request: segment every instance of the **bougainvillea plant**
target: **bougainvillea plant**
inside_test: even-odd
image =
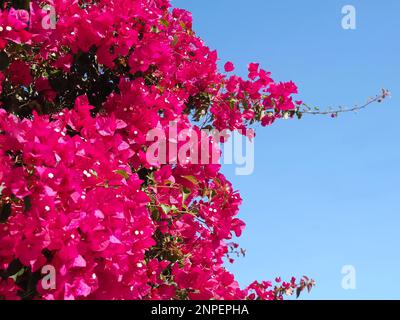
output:
[[[231,74],[235,66],[229,61],[221,74],[217,68],[217,53],[209,49],[193,31],[191,13],[180,9],[172,9],[168,0],[84,0],[2,1],[0,16],[0,297],[6,299],[282,299],[285,295],[311,288],[314,283],[306,277],[299,280],[255,282],[242,289],[223,265],[239,246],[231,240],[241,235],[245,223],[236,217],[243,199],[221,172],[219,164],[172,163],[154,165],[147,162],[146,153],[149,143],[145,138],[146,132],[157,127],[167,130],[171,122],[179,123],[179,129],[199,130],[203,128],[238,130],[247,135],[252,124],[270,125],[278,118],[299,116],[310,111],[292,97],[298,90],[294,82],[276,82],[256,62],[249,65],[248,80]],[[49,288],[43,286],[43,267],[51,265],[56,271],[56,286]]]

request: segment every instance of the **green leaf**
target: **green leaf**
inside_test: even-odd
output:
[[[13,259],[15,260],[11,261],[7,268],[2,276],[6,278],[10,277],[18,273],[22,270],[24,270],[24,267],[22,263],[17,259]]]
[[[30,210],[32,206],[30,197],[29,196],[25,196],[23,200],[24,200],[24,211],[26,212]]]
[[[114,172],[122,176],[126,179],[130,178],[129,177],[129,174],[125,171],[121,169],[117,170]]]
[[[0,223],[5,223],[11,214],[12,210],[11,209],[11,204],[9,203],[4,203],[1,209],[0,216]]]
[[[159,221],[160,215],[159,210],[155,207],[154,207],[151,209],[152,219],[157,221],[158,219]]]
[[[297,112],[297,116],[299,120],[302,118],[303,114],[301,112]]]
[[[10,60],[6,52],[2,51],[4,52],[0,52],[0,71],[6,70],[9,65],[10,61]]]
[[[300,298],[299,297],[303,289],[302,287],[298,287],[296,290],[296,298]]]
[[[98,175],[96,171],[92,169],[90,169],[89,172],[94,176],[97,178],[98,178]]]
[[[161,204],[161,207],[165,214],[168,214],[172,209],[170,206],[163,204]]]
[[[185,203],[187,199],[191,193],[190,189],[184,188],[183,189],[182,202],[182,206],[186,208],[187,208],[185,204]]]
[[[172,46],[175,46],[178,42],[179,38],[175,35],[174,35],[172,43]]]
[[[16,273],[10,276],[10,278],[11,278],[15,281],[16,281],[18,277],[22,276],[25,272],[25,268],[24,267],[22,268]]]
[[[160,22],[163,26],[168,27],[169,27],[169,22],[168,21],[164,19],[160,19]]]
[[[197,179],[193,176],[191,175],[187,175],[189,176],[184,176],[182,177],[196,185],[198,184],[198,183]]]
[[[165,204],[161,204],[161,207],[164,212],[164,213],[168,214],[169,212],[177,210],[177,207],[175,205],[169,206]]]

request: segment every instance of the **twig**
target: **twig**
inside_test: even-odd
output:
[[[316,110],[309,110],[311,109],[305,110],[297,110],[303,114],[320,115],[327,115],[329,114],[334,115],[338,115],[339,113],[354,112],[367,108],[370,105],[377,102],[379,103],[383,101],[386,97],[390,96],[390,92],[386,89],[382,89],[382,93],[370,99],[363,105],[359,106],[355,106],[351,108],[338,108],[340,109],[322,111]]]

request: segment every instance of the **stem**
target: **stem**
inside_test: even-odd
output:
[[[386,97],[390,96],[390,92],[386,89],[382,89],[382,93],[370,99],[364,104],[360,106],[355,106],[351,108],[343,108],[332,110],[323,111],[313,110],[297,110],[303,114],[318,115],[327,115],[329,114],[336,115],[340,113],[352,112],[356,112],[363,109],[367,108],[370,105],[377,102],[379,103],[383,101]]]

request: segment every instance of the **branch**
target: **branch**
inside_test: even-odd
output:
[[[331,110],[323,111],[318,110],[318,108],[314,108],[313,111],[311,108],[304,104],[302,105],[307,109],[301,111],[299,107],[298,113],[299,112],[303,114],[318,115],[331,115],[334,117],[341,113],[352,112],[356,112],[363,109],[367,108],[370,105],[377,102],[377,103],[381,103],[384,99],[390,96],[390,92],[383,88],[381,94],[378,95],[373,98],[371,98],[364,104],[360,106],[357,105],[351,108],[341,108]]]

